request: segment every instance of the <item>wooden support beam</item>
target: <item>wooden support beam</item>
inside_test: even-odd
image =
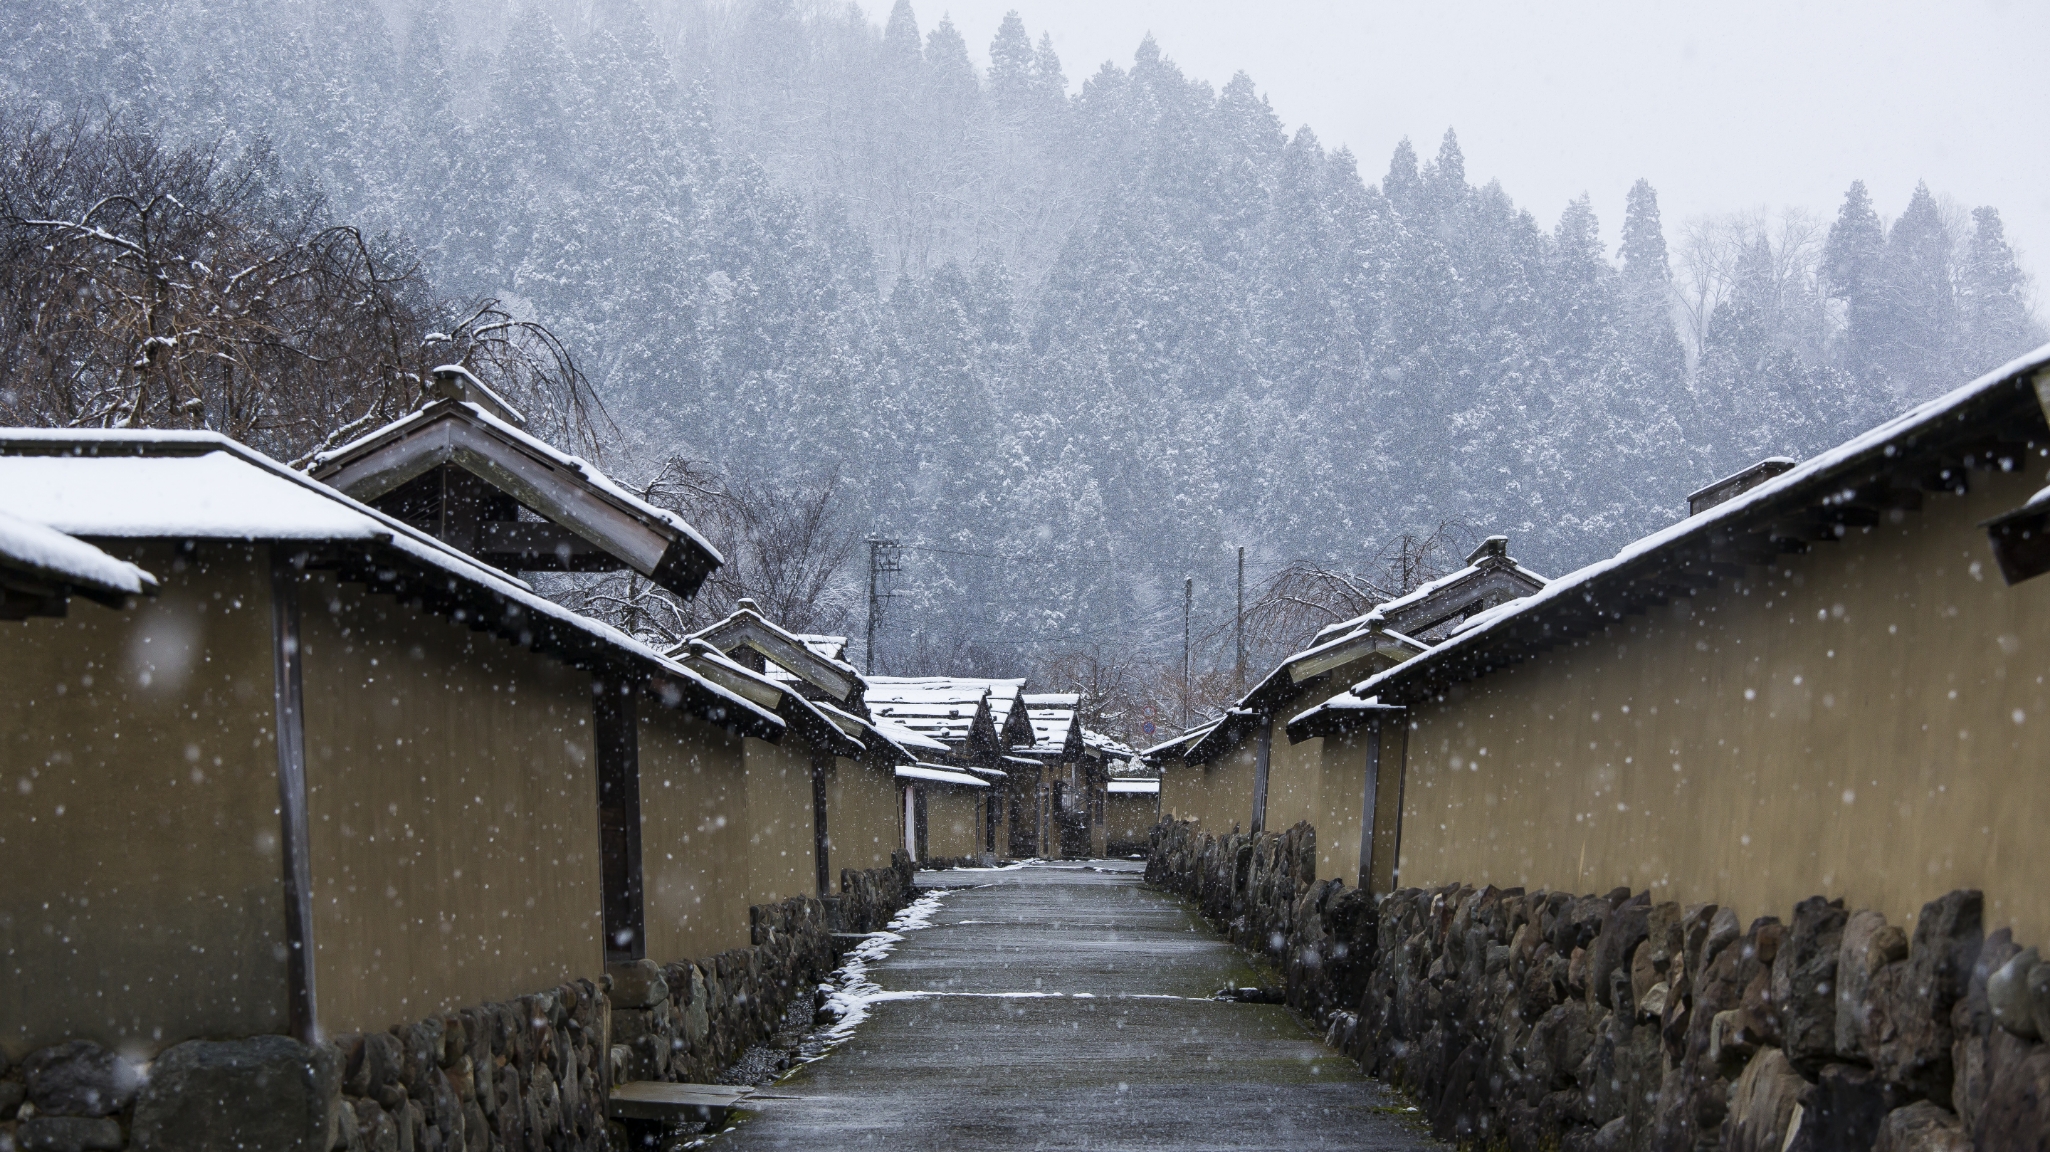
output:
[[[274,543],[270,555],[274,662],[275,739],[283,874],[284,932],[288,1026],[295,1038],[308,1045],[320,1043],[315,979],[310,838],[304,728],[303,653],[299,589],[303,579],[303,560]]]
[[[637,745],[637,698],[640,690],[634,679],[607,673],[592,680],[600,837],[601,899],[606,963],[632,963],[645,957],[645,922]]]

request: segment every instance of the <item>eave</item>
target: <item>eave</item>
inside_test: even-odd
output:
[[[495,420],[472,405],[443,398],[392,425],[318,459],[308,474],[367,504],[437,467],[451,464],[473,473],[547,519],[569,530],[661,586],[687,599],[723,560],[703,538],[644,506],[639,507],[586,470],[589,466]]]
[[[2050,449],[2050,433],[2032,383],[2050,356],[2047,347],[1896,418],[1785,473],[1623,549],[1617,555],[1554,581],[1541,592],[1497,609],[1476,626],[1353,688],[1355,696],[1377,696],[1385,703],[1416,704],[1463,683],[1606,629],[1630,616],[1744,576],[1748,569],[1834,542],[1897,513],[1920,511],[1925,494],[1962,494],[1974,469],[2015,470]]]

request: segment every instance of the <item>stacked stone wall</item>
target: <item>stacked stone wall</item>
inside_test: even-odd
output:
[[[1471,1147],[1763,1152],[2050,1149],[2050,967],[2003,929],[1984,931],[1980,893],[1957,890],[1923,906],[1911,937],[1879,914],[1818,896],[1745,925],[1735,909],[1661,901],[1624,889],[1593,895],[1464,886],[1402,890],[1378,899],[1314,875],[1315,831],[1305,823],[1275,834],[1211,836],[1189,823],[1165,821],[1154,830],[1148,881],[1188,897],[1240,946],[1265,954],[1281,969],[1288,1003],[1315,1021],[1333,1045],[1416,1097],[1435,1134]]]
[[[477,1005],[372,1033],[340,1035],[312,1047],[282,1036],[180,1043],[141,1065],[88,1040],[39,1049],[13,1065],[0,1053],[0,1152],[182,1152],[197,1148],[258,1148],[287,1152],[593,1152],[609,1146],[604,1097],[610,1085],[630,1079],[706,1081],[776,1031],[787,1011],[839,963],[845,932],[876,931],[910,900],[913,868],[901,852],[889,868],[842,874],[843,896],[830,903],[807,897],[751,908],[751,945],[699,960],[617,966],[601,986],[582,979],[509,1001]]]

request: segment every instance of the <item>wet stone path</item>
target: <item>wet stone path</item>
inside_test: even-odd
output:
[[[1257,979],[1241,958],[1179,903],[1142,885],[1136,862],[1094,862],[920,874],[921,887],[951,886],[885,958],[869,963],[859,1021],[829,1054],[788,1074],[737,1126],[706,1144],[713,1149],[830,1149],[886,1146],[894,1150],[1061,1149],[1438,1149],[1402,1112],[1403,1101],[1362,1076],[1355,1064],[1327,1047],[1282,1006],[1212,1001],[1217,989]]]

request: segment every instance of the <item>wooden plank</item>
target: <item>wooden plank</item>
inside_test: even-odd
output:
[[[598,812],[601,843],[601,900],[604,934],[604,952],[607,963],[628,963],[645,957],[645,927],[637,739],[637,685],[630,679],[603,674],[594,679],[594,736],[598,783]]]
[[[715,1122],[723,1120],[725,1113],[754,1095],[754,1088],[733,1086],[645,1081],[634,1081],[613,1087],[608,1100],[608,1115],[614,1119],[642,1120],[708,1119]]]
[[[315,981],[309,825],[304,730],[303,656],[299,591],[303,567],[276,542],[270,548],[274,658],[275,736],[282,860],[288,1024],[294,1037],[307,1045],[320,1042]]]

